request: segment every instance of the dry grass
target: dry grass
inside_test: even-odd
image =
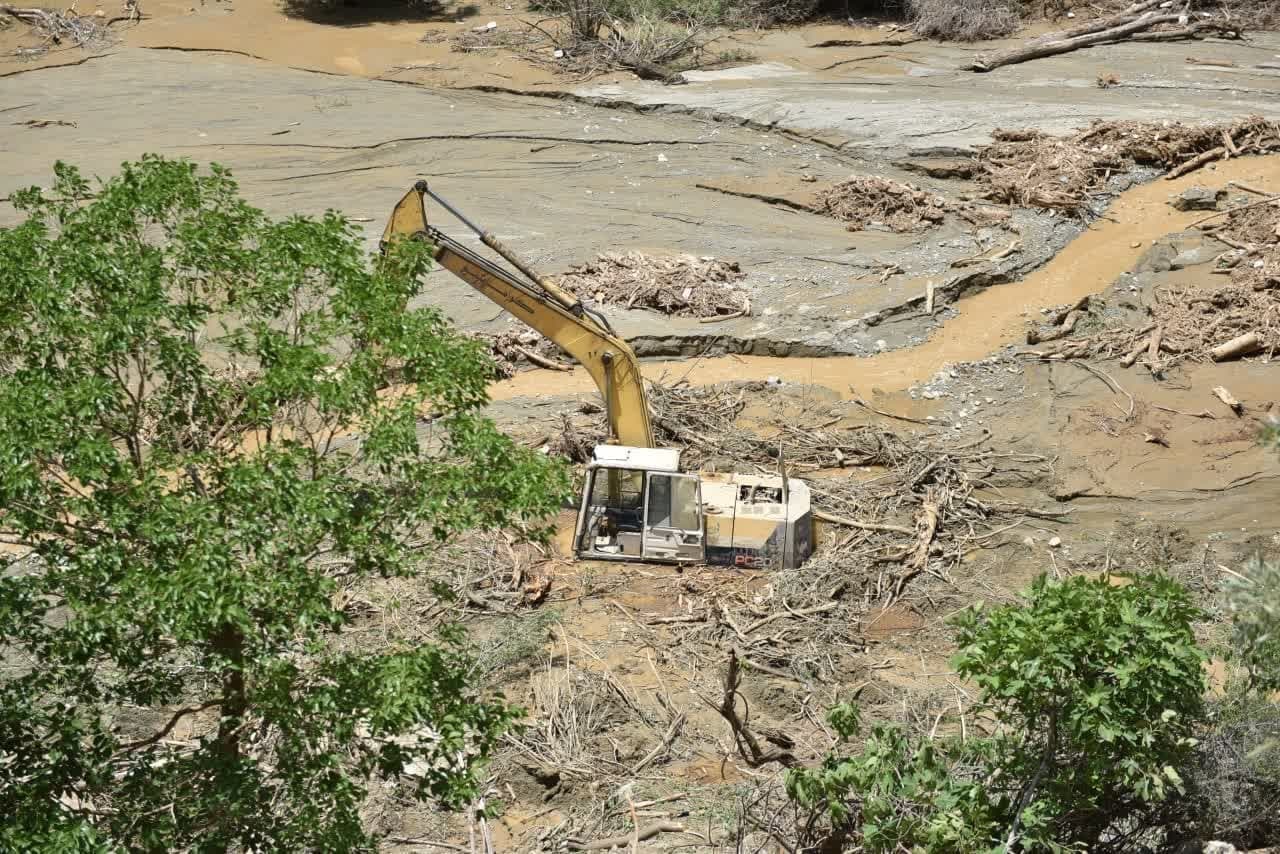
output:
[[[1022,24],[1022,10],[1016,0],[906,0],[906,13],[915,32],[924,37],[952,41],[975,41],[1004,37],[1016,31]]]

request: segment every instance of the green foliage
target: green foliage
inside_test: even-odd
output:
[[[787,777],[787,793],[802,806],[825,814],[835,835],[849,837],[869,851],[1002,851],[1014,843],[1020,850],[1125,850],[1113,837],[1151,805],[1179,792],[1196,743],[1193,735],[1203,720],[1204,656],[1194,642],[1191,625],[1198,614],[1182,587],[1163,577],[1142,578],[1126,586],[1077,577],[1064,582],[1036,581],[1026,604],[999,608],[986,615],[971,609],[958,617],[960,651],[954,660],[957,671],[980,688],[978,709],[997,724],[991,733],[966,739],[913,737],[891,727],[876,727],[854,755],[829,754],[818,768],[793,770]],[[830,722],[845,743],[857,734],[857,710],[843,704],[832,710]]]
[[[1105,830],[1150,804],[1182,790],[1181,772],[1194,749],[1196,728],[1203,719],[1204,655],[1195,642],[1191,624],[1199,614],[1183,587],[1162,576],[1146,576],[1117,587],[1108,579],[1073,578],[1058,584],[1040,578],[1031,591],[1029,605],[999,608],[984,617],[973,609],[958,619],[960,653],[955,658],[956,670],[980,687],[982,701],[1003,727],[998,767],[1003,779],[1019,781],[1020,799],[1053,819],[1051,839],[1094,846]]]
[[[991,800],[987,789],[976,780],[956,771],[973,761],[986,745],[978,740],[967,745],[955,740],[912,739],[895,727],[876,726],[855,755],[847,757],[828,754],[818,768],[789,770],[785,782],[787,794],[801,806],[826,813],[837,836],[854,836],[863,850],[876,854],[903,851],[955,851],[974,852],[996,850],[1001,818],[1008,808]],[[828,718],[843,742],[856,734],[856,712],[844,704],[833,709]]]
[[[398,244],[386,259],[367,259],[358,233],[337,213],[272,221],[240,199],[229,173],[149,156],[94,188],[71,166],[57,164],[53,189],[15,192],[12,203],[27,219],[0,234],[0,534],[9,549],[0,578],[0,805],[2,850],[351,850],[371,845],[358,813],[370,777],[398,777],[414,762],[410,791],[457,807],[476,796],[475,770],[519,711],[474,689],[458,632],[445,632],[438,643],[356,654],[332,642],[348,619],[331,601],[340,586],[367,576],[416,574],[418,543],[442,541],[467,528],[521,525],[540,532],[567,492],[563,469],[516,446],[478,415],[493,368],[475,343],[458,336],[433,309],[411,308],[430,255],[419,243]]]

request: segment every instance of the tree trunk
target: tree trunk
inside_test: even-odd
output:
[[[978,59],[970,66],[971,70],[982,72],[990,71],[1000,67],[1073,51],[1082,48],[1119,40],[1162,23],[1170,23],[1179,20],[1179,14],[1159,13],[1152,11],[1107,29],[1050,40],[1035,40],[1023,46],[987,59]]]
[[[228,760],[239,759],[240,752],[241,729],[247,708],[247,702],[243,669],[244,657],[244,636],[236,626],[228,624],[222,627],[214,640],[214,647],[225,659],[221,677],[223,698],[217,740],[218,751]]]

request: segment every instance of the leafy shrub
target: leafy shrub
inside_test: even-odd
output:
[[[1204,654],[1195,641],[1191,623],[1200,614],[1181,585],[1161,576],[1147,576],[1125,586],[1113,586],[1110,580],[1076,577],[1061,583],[1037,580],[1028,605],[999,608],[984,618],[976,609],[958,618],[960,651],[954,663],[959,674],[970,678],[980,687],[982,703],[995,714],[1006,749],[996,752],[1003,779],[1017,782],[1019,802],[1050,818],[1049,839],[1099,848],[1109,828],[1183,788],[1181,774],[1193,753],[1195,732],[1203,719]]]
[[[1253,562],[1244,579],[1228,578],[1226,593],[1233,620],[1233,643],[1242,664],[1249,673],[1250,687],[1266,691],[1280,690],[1280,564],[1258,561]]]
[[[956,670],[980,688],[979,707],[993,716],[997,727],[987,735],[966,740],[916,738],[889,727],[876,727],[855,755],[829,754],[816,769],[792,769],[786,780],[788,796],[826,821],[828,840],[855,843],[870,851],[1063,850],[1082,847],[1095,851],[1132,850],[1132,834],[1143,832],[1150,807],[1183,790],[1182,774],[1193,764],[1194,735],[1203,722],[1204,656],[1195,643],[1191,625],[1198,613],[1184,589],[1165,577],[1142,578],[1125,587],[1079,577],[1063,582],[1036,581],[1027,604],[998,608],[985,616],[976,608],[958,617],[960,651],[955,660]],[[845,745],[857,732],[857,714],[847,705],[832,710],[831,723]]]

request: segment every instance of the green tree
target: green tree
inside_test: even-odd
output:
[[[567,492],[562,468],[514,444],[479,415],[493,368],[476,344],[454,333],[436,310],[412,307],[430,256],[420,243],[396,244],[385,258],[367,258],[359,234],[337,213],[273,221],[241,200],[228,172],[149,156],[96,187],[61,163],[50,191],[33,188],[12,196],[25,221],[0,233],[0,533],[6,548],[0,579],[0,850],[354,851],[373,844],[358,815],[370,779],[399,777],[420,798],[465,806],[477,793],[475,771],[519,711],[471,687],[459,632],[444,629],[437,644],[357,652],[340,642],[346,615],[333,604],[335,592],[365,577],[417,574],[423,550],[466,529],[517,525],[540,535]]]

